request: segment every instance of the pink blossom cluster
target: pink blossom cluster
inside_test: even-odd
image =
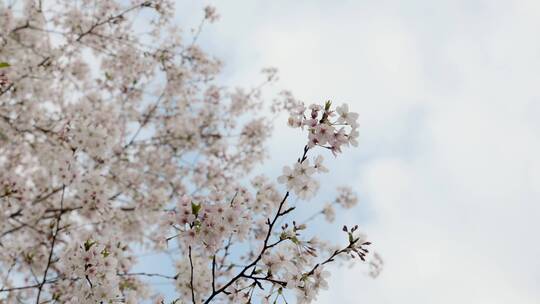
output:
[[[332,222],[335,220],[336,210],[336,205],[344,209],[349,209],[354,207],[358,202],[358,198],[351,188],[347,186],[342,187],[338,187],[336,190],[338,191],[338,196],[331,202],[326,204],[321,212],[325,217],[326,221]]]
[[[72,280],[73,287],[77,292],[72,294],[66,293],[60,293],[67,296],[60,299],[63,301],[77,303],[96,303],[113,301],[121,297],[121,293],[119,289],[119,282],[116,270],[118,267],[116,259],[106,246],[89,239],[84,244],[75,246],[74,248],[66,250],[64,260],[64,275]]]
[[[176,238],[183,243],[184,248],[192,247],[213,252],[219,249],[221,245],[228,236],[232,235],[239,240],[247,239],[250,227],[245,225],[251,221],[251,216],[248,208],[246,208],[246,200],[242,194],[237,194],[228,202],[219,201],[208,202],[202,201],[198,203],[185,196],[181,197],[176,206],[175,210],[168,213],[169,218],[167,222],[172,226],[177,233]]]
[[[357,138],[359,137],[357,120],[358,114],[350,111],[347,104],[342,105],[333,110],[329,100],[324,106],[313,104],[306,108],[302,103],[292,110],[288,122],[289,126],[294,127],[307,128],[309,132],[308,147],[321,146],[331,150],[334,155],[341,153],[342,146],[358,146]]]

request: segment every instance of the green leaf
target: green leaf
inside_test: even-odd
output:
[[[6,62],[0,62],[0,68],[5,68],[10,67],[10,64]]]
[[[192,202],[191,204],[192,212],[196,217],[197,217],[202,206],[199,202],[199,204],[196,204]]]
[[[91,240],[86,240],[84,244],[85,251],[89,251],[92,246],[96,244],[97,243]]]
[[[325,111],[326,111],[330,110],[332,103],[329,99],[327,102],[326,100],[325,107]]]
[[[32,262],[34,255],[33,253],[25,253],[24,256],[25,260],[30,263]]]

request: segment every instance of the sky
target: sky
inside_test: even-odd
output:
[[[260,68],[271,66],[280,69],[278,88],[288,89],[308,103],[332,100],[337,104],[345,102],[360,115],[360,146],[335,160],[328,156],[332,170],[322,181],[324,190],[348,183],[359,193],[359,207],[338,216],[333,232],[340,223],[361,225],[385,260],[385,269],[377,279],[368,278],[365,267],[341,268],[333,270],[329,289],[321,294],[317,303],[371,304],[394,303],[523,303],[540,303],[540,159],[540,34],[540,1],[384,1],[275,1],[184,1],[177,6],[179,23],[198,24],[200,8],[209,3],[217,7],[222,19],[204,30],[200,40],[205,49],[226,62],[222,81],[230,85],[258,84]],[[269,146],[271,157],[263,169],[277,176],[280,167],[292,162],[299,149],[297,142],[306,135],[288,130],[284,120],[278,120]]]

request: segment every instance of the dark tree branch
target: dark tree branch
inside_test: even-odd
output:
[[[246,266],[235,276],[227,282],[227,283],[217,290],[212,292],[212,293],[204,303],[207,304],[211,302],[215,297],[221,293],[224,293],[229,286],[230,286],[240,278],[246,276],[245,273],[251,268],[257,265],[257,264],[262,258],[265,252],[270,248],[278,244],[276,243],[269,245],[269,241],[273,231],[273,229],[279,217],[283,216],[294,210],[294,206],[284,211],[282,211],[286,201],[291,192],[287,191],[279,205],[278,209],[275,215],[272,220],[268,219],[267,223],[269,227],[264,241],[262,250],[255,259],[255,260]],[[307,152],[309,151],[309,147],[306,145],[303,150],[303,154],[301,158],[297,159],[299,163],[303,163],[307,158]]]
[[[189,252],[190,270],[190,286],[192,299],[192,303],[194,304],[196,303],[195,298],[193,282],[194,270],[192,258],[191,246],[189,246]]]
[[[48,260],[43,276],[42,280],[38,287],[38,291],[35,304],[39,304],[39,302],[43,287],[46,281],[48,271],[51,265],[53,253],[54,253],[54,249],[57,237],[59,230],[60,222],[63,212],[59,212],[56,222],[56,227],[54,232],[52,236],[52,239],[49,253]],[[60,204],[60,209],[63,209],[63,205],[65,190],[65,185],[63,185],[62,188],[62,192]]]
[[[212,292],[215,293],[215,276],[216,260],[216,256],[214,253],[212,263]]]

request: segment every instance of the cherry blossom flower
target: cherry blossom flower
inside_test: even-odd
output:
[[[284,183],[286,184],[288,189],[294,189],[298,183],[299,181],[298,182],[299,179],[297,175],[297,171],[292,169],[288,166],[284,166],[286,167],[283,167],[283,175],[279,176],[277,180],[278,180],[278,182],[283,184]]]
[[[335,210],[332,205],[328,203],[328,204],[325,205],[322,211],[322,212],[324,215],[326,220],[330,222],[334,222],[335,218]]]
[[[328,168],[326,168],[323,164],[324,158],[322,155],[318,155],[315,159],[314,164],[314,169],[315,169],[317,173],[325,173],[329,172]]]
[[[338,123],[342,123],[350,125],[354,130],[358,125],[357,126],[358,115],[357,113],[349,112],[348,104],[345,103],[340,106],[336,108],[336,112],[338,113],[339,117],[337,121]]]
[[[313,197],[319,189],[320,186],[318,181],[317,181],[313,179],[307,179],[302,184],[298,184],[295,189],[295,191],[299,198],[306,200],[307,200]]]

